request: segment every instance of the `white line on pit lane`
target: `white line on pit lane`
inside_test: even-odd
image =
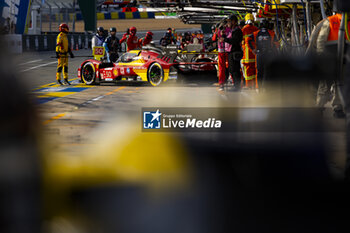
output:
[[[81,107],[85,106],[101,99],[107,96],[103,95],[102,95],[97,97],[96,97],[90,100],[83,103],[78,107],[75,108],[77,109]]]
[[[51,62],[43,64],[29,68],[18,72],[24,72],[35,69],[45,66],[49,65],[54,64],[56,63],[57,65],[57,61],[53,61],[55,62]]]
[[[18,64],[19,65],[24,65],[37,62],[44,60],[42,59],[37,59],[39,60],[34,60],[22,63]]]

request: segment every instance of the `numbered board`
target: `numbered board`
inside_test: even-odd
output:
[[[102,59],[105,55],[105,48],[101,46],[97,46],[93,48],[93,55],[96,60],[101,60],[101,57]]]

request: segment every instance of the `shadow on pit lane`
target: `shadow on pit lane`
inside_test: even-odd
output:
[[[216,71],[214,72],[196,72],[184,73],[180,73],[178,74],[178,78],[175,85],[180,86],[196,85],[199,86],[214,86],[212,85],[218,82],[218,80],[216,75]]]
[[[189,73],[185,73],[187,74],[180,73],[177,80],[170,80],[160,85],[161,87],[172,86],[203,86],[203,87],[207,86],[212,86],[216,83],[218,82],[216,74],[216,72],[210,72],[206,73],[200,72],[193,72]],[[128,81],[118,81],[117,83],[113,82],[109,83],[102,83],[99,85],[104,86],[126,86],[147,87],[152,87],[152,85],[146,82]]]

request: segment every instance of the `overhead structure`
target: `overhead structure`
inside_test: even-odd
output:
[[[97,1],[95,0],[78,0],[78,2],[83,18],[85,27],[85,31],[95,31],[97,27],[97,20],[96,11]]]
[[[225,17],[232,14],[236,14],[239,19],[243,19],[246,13],[256,13],[256,16],[260,18],[267,18],[276,19],[276,17],[282,19],[291,18],[293,11],[293,5],[297,5],[297,19],[307,21],[308,27],[312,28],[310,14],[308,17],[304,17],[304,13],[311,11],[311,4],[316,7],[324,18],[326,17],[325,8],[331,6],[331,0],[178,0],[174,1],[154,0],[139,0],[140,4],[152,7],[157,7],[161,11],[172,12],[176,12],[178,17],[185,23],[190,24],[203,24],[210,23],[215,24]]]
[[[153,1],[152,4],[162,8],[169,12],[176,12],[178,16],[184,23],[190,24],[194,24],[217,23],[224,17],[232,14],[236,14],[240,15],[240,12],[248,13],[257,12],[258,8],[254,3],[250,1],[232,0],[223,0],[219,1],[215,0],[196,0],[194,1],[179,1],[173,2],[159,1]]]

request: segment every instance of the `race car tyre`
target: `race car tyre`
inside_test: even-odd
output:
[[[81,76],[82,80],[85,84],[90,85],[96,84],[96,73],[94,65],[90,62],[88,62],[84,64],[81,70]]]
[[[147,72],[147,76],[149,83],[153,86],[158,86],[162,83],[164,76],[164,71],[162,67],[159,63],[154,63],[150,65]]]

